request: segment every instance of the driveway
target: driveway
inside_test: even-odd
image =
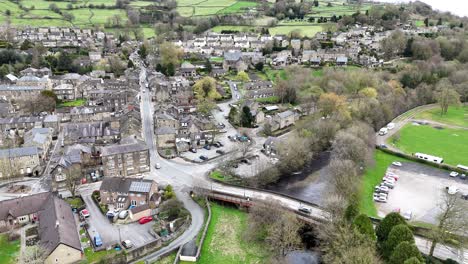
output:
[[[155,239],[149,232],[152,227],[152,223],[141,225],[138,222],[129,224],[118,224],[120,225],[113,224],[103,215],[98,207],[91,198],[91,192],[86,191],[82,193],[82,197],[90,214],[90,217],[88,221],[89,225],[89,234],[92,239],[97,231],[101,237],[103,242],[103,246],[106,247],[127,239],[132,241],[136,247],[142,246]],[[119,240],[119,228],[120,230],[120,240]]]

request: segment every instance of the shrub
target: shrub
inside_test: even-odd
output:
[[[404,241],[397,246],[392,254],[388,263],[391,264],[398,264],[405,263],[405,261],[409,260],[414,257],[414,258],[418,259],[421,263],[424,261],[422,256],[417,247],[412,243],[405,241]]]
[[[360,215],[356,217],[353,223],[354,227],[356,228],[358,232],[364,235],[373,240],[376,240],[376,237],[372,222],[367,215],[363,214],[360,214]]]
[[[388,236],[388,238],[383,245],[382,252],[383,258],[388,259],[392,254],[395,249],[400,243],[405,241],[410,243],[414,243],[414,237],[412,232],[408,226],[404,224],[399,224],[401,225],[394,226],[390,232]]]
[[[389,214],[378,224],[376,229],[377,241],[381,244],[387,240],[389,234],[394,226],[401,224],[406,224],[406,222],[404,218],[398,213],[393,212]]]

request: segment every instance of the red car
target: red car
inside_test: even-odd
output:
[[[145,216],[147,217],[143,217],[139,219],[139,223],[141,224],[145,224],[152,221],[153,220],[151,216]]]

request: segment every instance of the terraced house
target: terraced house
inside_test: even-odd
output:
[[[101,148],[101,154],[104,172],[104,176],[119,177],[137,176],[149,171],[150,169],[149,149],[145,143],[133,137],[129,137],[124,139],[118,144],[106,146]]]

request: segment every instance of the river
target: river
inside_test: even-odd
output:
[[[328,165],[330,158],[330,152],[322,152],[313,160],[299,173],[292,173],[289,175],[283,175],[280,180],[276,183],[265,188],[266,189],[285,194],[301,200],[319,205],[323,205],[324,191],[326,190],[327,176],[328,175],[326,166]]]

